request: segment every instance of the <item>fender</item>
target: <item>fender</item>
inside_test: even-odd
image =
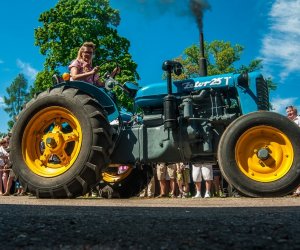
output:
[[[61,87],[62,86],[66,86],[78,89],[89,95],[97,100],[105,110],[107,114],[108,119],[110,122],[118,118],[120,114],[118,109],[115,103],[108,93],[104,88],[100,88],[93,85],[92,84],[81,81],[68,81],[61,83],[54,86],[53,88]]]

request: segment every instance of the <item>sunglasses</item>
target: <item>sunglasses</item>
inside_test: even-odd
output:
[[[88,54],[93,54],[93,52],[91,51],[83,51],[83,53]]]
[[[292,109],[295,107],[291,105],[289,107],[288,105],[285,109],[291,108]]]

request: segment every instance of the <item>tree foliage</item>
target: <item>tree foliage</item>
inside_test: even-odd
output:
[[[5,89],[7,90],[6,91],[8,96],[4,96],[4,104],[5,102],[6,106],[4,109],[5,113],[6,111],[11,119],[10,121],[9,119],[8,126],[10,130],[13,126],[13,125],[16,120],[17,116],[22,109],[23,106],[26,101],[28,101],[28,83],[24,75],[23,74],[19,74],[13,81],[11,85]]]
[[[0,138],[4,138],[7,134],[7,133],[0,132]]]
[[[244,48],[240,44],[233,45],[229,42],[216,40],[209,43],[205,43],[205,58],[207,58],[207,66],[208,75],[215,75],[229,73],[234,73],[251,72],[257,70],[262,69],[262,60],[258,59],[255,59],[250,62],[249,65],[243,65],[237,68],[235,65],[240,59],[242,55]],[[185,69],[183,74],[179,76],[174,76],[174,79],[180,80],[188,78],[199,77],[199,63],[200,49],[198,45],[192,45],[184,50],[183,54],[174,60],[181,62]],[[270,90],[275,90],[277,85],[273,82],[271,78],[266,79]]]
[[[44,90],[52,85],[51,77],[54,73],[58,73],[61,68],[69,65],[71,61],[77,57],[77,53],[81,45],[86,41],[93,41],[96,45],[96,50],[93,62],[94,65],[99,65],[108,60],[113,61],[118,63],[122,70],[121,74],[118,75],[116,79],[122,83],[139,79],[136,69],[137,65],[133,61],[129,51],[130,43],[126,38],[119,36],[116,28],[120,22],[120,16],[118,11],[110,7],[109,0],[59,0],[55,7],[41,14],[38,21],[42,23],[42,26],[35,29],[35,45],[39,46],[41,54],[45,55],[44,69],[38,75],[31,91],[33,93]],[[107,71],[111,71],[115,64],[104,64],[101,71],[102,75]],[[130,102],[121,93],[120,100],[127,100],[122,102],[125,107],[130,106]]]

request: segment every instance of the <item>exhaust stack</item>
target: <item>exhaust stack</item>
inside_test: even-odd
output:
[[[200,50],[199,67],[200,67],[199,74],[201,76],[207,76],[207,61],[204,55],[204,39],[203,32],[200,32]]]

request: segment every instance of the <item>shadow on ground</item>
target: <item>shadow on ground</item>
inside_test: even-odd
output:
[[[300,248],[300,229],[299,225],[300,217],[300,207],[265,207],[251,208],[247,207],[235,208],[181,208],[115,207],[42,206],[20,205],[0,205],[1,210],[0,229],[0,246],[4,249],[126,249],[210,249],[214,248],[227,249],[273,249],[277,248],[284,249],[293,249]]]

